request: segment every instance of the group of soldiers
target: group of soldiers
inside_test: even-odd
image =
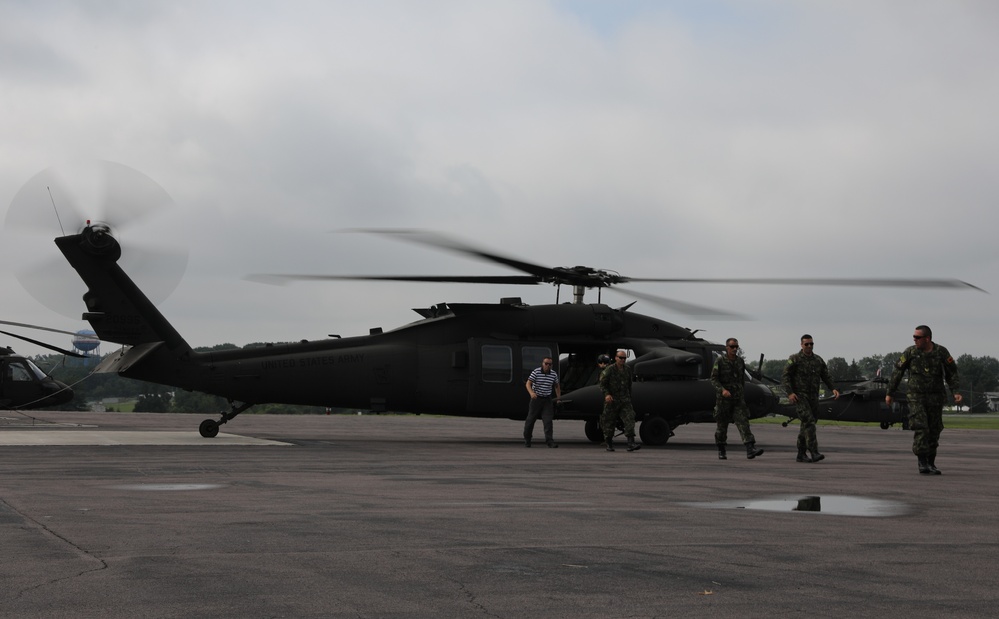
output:
[[[909,375],[907,395],[911,428],[914,432],[912,452],[917,456],[919,474],[941,475],[935,463],[940,434],[943,429],[942,410],[946,400],[945,384],[955,393],[954,400],[959,404],[962,400],[956,363],[946,348],[932,341],[932,332],[927,325],[918,325],[913,332],[914,343],[902,353],[890,379],[885,400],[889,407],[893,401],[893,395],[905,374]],[[797,440],[796,462],[816,463],[826,458],[818,449],[816,431],[820,385],[825,384],[835,399],[839,397],[825,361],[814,353],[814,338],[806,333],[800,337],[801,350],[789,357],[782,374],[782,386],[790,402],[795,405],[800,424]],[[715,440],[719,459],[727,460],[727,431],[730,424],[736,424],[749,460],[762,455],[765,451],[757,447],[749,422],[749,413],[744,396],[746,370],[737,338],[728,338],[724,354],[717,358],[712,368],[710,379],[716,390],[714,417],[716,422]],[[599,420],[607,451],[615,451],[613,439],[618,425],[623,427],[629,453],[642,447],[635,439],[635,413],[630,400],[632,377],[626,365],[627,353],[619,350],[613,358],[601,354],[596,361],[600,369],[599,384],[604,395],[604,407]],[[526,447],[531,447],[533,428],[537,419],[542,418],[547,446],[558,447],[553,438],[554,400],[562,395],[551,357],[545,357],[542,365],[531,373],[525,385],[531,397],[524,433]]]
[[[956,363],[946,348],[933,342],[931,329],[924,324],[914,328],[913,344],[902,353],[889,381],[885,402],[890,407],[893,401],[893,395],[905,374],[909,376],[907,395],[911,428],[914,432],[912,452],[917,456],[919,474],[941,475],[935,463],[940,434],[943,429],[942,411],[946,400],[945,384],[955,393],[954,400],[959,404],[962,400]],[[811,335],[806,334],[801,337],[801,351],[790,356],[784,369],[781,382],[789,401],[795,405],[800,424],[797,440],[797,462],[818,462],[826,458],[818,449],[816,427],[820,384],[825,384],[836,399],[841,395],[834,385],[824,360],[814,353],[814,341]],[[714,416],[717,424],[715,438],[719,459],[727,459],[726,449],[728,424],[734,423],[738,429],[750,460],[762,454],[763,450],[757,448],[749,424],[749,416],[743,393],[745,378],[745,363],[738,354],[739,344],[736,338],[726,340],[726,354],[719,357],[712,368],[711,379],[717,394]]]

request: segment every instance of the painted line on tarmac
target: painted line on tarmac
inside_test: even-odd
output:
[[[221,433],[213,438],[203,438],[198,432],[184,431],[116,431],[68,430],[45,430],[9,430],[0,431],[0,446],[132,446],[136,445],[211,446],[292,446],[292,443],[248,437],[233,434]]]

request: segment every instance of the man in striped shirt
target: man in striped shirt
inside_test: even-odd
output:
[[[561,390],[558,374],[553,369],[553,359],[545,356],[541,366],[533,370],[525,384],[527,390],[531,398],[524,430],[525,447],[531,447],[534,424],[540,415],[542,419],[546,443],[549,448],[557,448],[558,444],[553,439],[553,425],[554,411],[553,394],[556,400],[561,397]]]

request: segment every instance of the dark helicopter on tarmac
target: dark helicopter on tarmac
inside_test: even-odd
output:
[[[73,389],[44,372],[28,358],[17,355],[10,347],[0,346],[0,408],[20,410],[49,408],[70,402],[74,397]],[[5,331],[0,331],[0,334],[19,339],[72,357],[84,357],[85,355],[59,348],[43,342]],[[37,329],[69,334],[68,332],[20,323],[0,321],[0,323],[19,327]]]
[[[891,405],[886,404],[885,399],[887,392],[888,379],[879,376],[872,379],[840,381],[834,381],[840,393],[840,398],[819,398],[818,419],[823,420],[851,422],[878,423],[882,429],[887,429],[896,424],[901,424],[903,429],[909,429],[909,410],[905,390],[896,391]],[[782,405],[780,414],[788,417],[787,421],[782,422],[782,426],[786,427],[797,418],[794,405]]]
[[[667,442],[674,428],[690,422],[710,420],[716,394],[708,378],[715,357],[724,347],[698,337],[690,329],[631,311],[631,306],[614,308],[601,303],[583,303],[583,292],[634,281],[808,283],[808,284],[968,286],[954,280],[899,283],[899,280],[680,280],[631,278],[587,267],[544,267],[488,252],[430,233],[413,230],[373,231],[465,254],[517,269],[526,275],[454,277],[454,276],[259,275],[264,280],[383,280],[490,284],[551,284],[573,287],[573,303],[528,306],[515,297],[494,304],[445,303],[417,310],[422,319],[387,332],[374,328],[369,335],[273,345],[253,349],[196,352],[118,265],[122,249],[105,224],[87,224],[78,234],[62,236],[54,242],[87,286],[84,317],[103,342],[114,342],[124,346],[118,353],[106,357],[96,371],[217,395],[231,402],[219,419],[206,419],[199,429],[203,437],[216,437],[219,427],[255,404],[274,403],[340,407],[378,411],[525,419],[528,395],[523,385],[530,371],[548,356],[559,359],[564,402],[556,416],[586,421],[586,437],[602,441],[597,422],[604,401],[596,384],[595,360],[599,354],[621,349],[629,351],[629,365],[637,381],[633,384],[633,400],[642,440],[656,446]],[[754,417],[778,412],[778,399],[768,387],[752,376],[747,381],[746,400]],[[626,293],[689,314],[721,314],[725,313],[629,290]]]

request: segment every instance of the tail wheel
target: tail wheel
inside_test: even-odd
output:
[[[640,437],[643,443],[654,446],[665,445],[673,434],[672,429],[667,421],[661,417],[650,417],[641,422],[639,430]]]
[[[206,419],[199,425],[199,433],[206,438],[215,438],[219,433],[219,425],[214,419]]]

